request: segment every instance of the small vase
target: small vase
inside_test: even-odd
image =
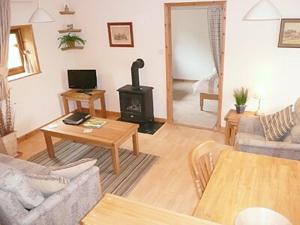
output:
[[[0,153],[2,153],[13,156],[13,157],[17,156],[17,137],[16,132],[13,132],[5,136],[0,138],[2,143],[0,143]]]
[[[241,114],[245,112],[246,106],[247,105],[237,105],[236,103],[235,107],[236,105],[236,110],[237,114]]]

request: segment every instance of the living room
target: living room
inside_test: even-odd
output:
[[[248,20],[244,17],[259,1],[255,0],[193,1],[125,0],[121,1],[93,0],[88,1],[70,0],[65,1],[59,0],[1,0],[1,7],[9,1],[11,9],[11,28],[31,24],[34,47],[30,50],[37,60],[33,64],[33,73],[29,75],[8,76],[8,84],[16,134],[18,139],[18,159],[30,161],[46,167],[61,166],[68,164],[75,158],[81,161],[80,154],[74,155],[74,149],[82,149],[92,156],[95,148],[83,148],[80,141],[70,137],[71,142],[61,142],[59,135],[54,135],[49,145],[53,129],[59,128],[61,123],[57,122],[66,113],[63,99],[61,94],[69,91],[68,70],[97,70],[97,89],[105,91],[106,119],[114,120],[120,117],[120,102],[118,89],[132,83],[131,65],[139,58],[143,59],[145,65],[138,70],[140,85],[153,87],[153,120],[162,125],[154,134],[136,133],[137,126],[124,126],[126,136],[114,146],[116,153],[119,148],[129,151],[120,151],[120,158],[112,156],[110,150],[106,152],[101,166],[98,160],[100,170],[99,185],[103,186],[101,193],[95,194],[94,198],[89,208],[80,220],[53,221],[57,218],[63,218],[62,214],[48,218],[50,224],[124,224],[229,224],[233,224],[239,213],[246,208],[260,207],[271,209],[291,221],[277,224],[299,224],[300,219],[296,212],[300,207],[298,203],[300,176],[292,171],[289,178],[282,168],[290,162],[293,171],[300,171],[299,155],[300,147],[296,143],[277,143],[294,152],[276,151],[277,145],[270,146],[266,139],[250,140],[250,129],[254,130],[254,134],[264,135],[265,130],[256,129],[257,124],[244,120],[239,124],[240,115],[235,114],[234,91],[243,87],[247,88],[247,111],[240,117],[249,117],[273,114],[296,102],[299,96],[297,89],[298,73],[299,43],[292,46],[278,47],[279,37],[283,33],[282,20],[300,18],[299,11],[300,2],[293,0],[264,0],[262,10],[257,14],[271,18]],[[221,104],[219,116],[219,126],[210,130],[178,125],[172,121],[168,92],[168,53],[166,24],[168,7],[184,5],[195,5],[208,3],[225,6],[224,52],[223,57],[221,93]],[[260,196],[261,202],[249,198],[242,186],[240,198],[218,185],[220,194],[233,195],[242,203],[231,210],[230,206],[222,213],[216,204],[216,215],[212,212],[210,203],[218,204],[214,198],[208,198],[209,193],[215,190],[212,182],[210,190],[204,192],[201,198],[197,195],[191,170],[190,154],[193,149],[201,148],[203,153],[208,149],[221,149],[228,151],[238,146],[242,148],[253,141],[256,145],[246,149],[252,155],[262,149],[270,155],[261,161],[271,163],[263,171],[278,165],[278,176],[282,175],[282,182],[292,185],[288,193],[283,185],[274,189],[283,191],[292,198],[285,200],[276,190],[272,196],[276,200],[272,201],[270,195]],[[130,23],[132,45],[128,47],[113,47],[109,36],[108,23],[123,23]],[[60,34],[58,30],[66,29],[70,24],[82,31],[74,33],[84,40],[83,49],[60,50],[58,38],[66,34]],[[52,22],[30,22],[31,17],[39,5],[50,17]],[[125,216],[127,211],[122,212],[117,200],[126,201],[123,206],[137,210],[137,215]],[[44,224],[39,220],[29,223],[20,220],[13,222],[0,218],[0,225],[14,224]],[[116,214],[102,215],[109,201],[117,201],[112,204]],[[237,224],[271,224],[274,214],[270,215],[266,212],[270,222],[252,221]],[[260,165],[248,164],[254,171],[251,176],[260,181],[258,173]],[[89,104],[78,105],[73,102],[68,105],[71,112],[79,106],[88,110]],[[100,104],[96,103],[95,115],[102,117]],[[264,187],[263,192],[271,192],[270,183],[277,185],[273,180]],[[93,223],[89,211],[94,215],[98,209],[100,215]],[[54,158],[48,157],[47,147],[51,149],[52,143]],[[142,212],[152,209],[153,217],[149,218]],[[123,223],[113,220],[114,215],[124,219]],[[88,135],[96,129],[85,129],[83,135]],[[0,162],[4,164],[9,159],[5,156]],[[1,8],[3,20],[7,19],[4,14],[5,9]],[[280,16],[274,18],[274,7]],[[197,219],[191,216],[199,209]],[[103,128],[99,128],[99,134],[102,134],[107,122]],[[67,149],[73,155],[66,158]],[[5,99],[3,99],[1,108],[5,109]],[[143,166],[130,166],[133,162]],[[127,163],[131,170],[124,170]],[[257,189],[249,183],[249,189]],[[154,216],[166,218],[162,221]],[[226,153],[219,158],[229,157]],[[2,58],[0,64],[6,66]],[[141,160],[140,164],[136,160],[136,156]],[[1,79],[7,79],[4,73]],[[22,36],[27,37],[25,30]],[[289,159],[278,159],[282,156]],[[295,103],[294,111],[298,111]]]

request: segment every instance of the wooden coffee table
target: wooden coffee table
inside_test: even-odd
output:
[[[48,154],[50,158],[54,158],[55,154],[52,139],[52,137],[56,137],[86,144],[94,145],[111,149],[112,153],[112,158],[114,170],[118,176],[120,172],[119,149],[120,145],[127,141],[131,136],[133,141],[133,153],[137,155],[139,154],[138,133],[138,129],[139,125],[135,124],[111,120],[101,118],[101,120],[106,121],[106,123],[103,127],[99,128],[93,129],[91,133],[84,133],[84,130],[88,128],[81,125],[77,126],[67,125],[62,122],[65,117],[52,122],[40,129],[44,133],[44,137],[46,142]]]

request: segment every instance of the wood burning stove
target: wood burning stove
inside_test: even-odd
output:
[[[142,59],[138,59],[132,64],[131,71],[132,81],[132,85],[127,85],[119,89],[118,89],[120,101],[121,116],[121,120],[124,121],[139,123],[150,123],[154,121],[153,108],[153,87],[144,86],[140,86],[139,79],[139,69],[144,68],[144,62]]]

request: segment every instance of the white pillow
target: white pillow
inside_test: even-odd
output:
[[[32,175],[27,175],[27,177],[30,183],[35,189],[40,191],[45,197],[47,197],[63,189],[69,184],[69,180],[65,178],[51,175],[42,175],[30,174]]]
[[[85,171],[89,169],[95,165],[97,161],[96,159],[92,159],[86,158],[88,159],[82,159],[72,163],[62,166],[55,168],[50,171],[50,175],[54,175],[64,177],[70,179],[76,177]]]
[[[0,164],[0,189],[4,191],[12,193],[24,207],[24,208],[29,209],[29,210],[34,208],[41,204],[44,200],[44,198],[40,191],[37,190],[33,188],[27,180],[25,175],[23,174],[19,171],[13,168],[9,167],[4,164]]]

